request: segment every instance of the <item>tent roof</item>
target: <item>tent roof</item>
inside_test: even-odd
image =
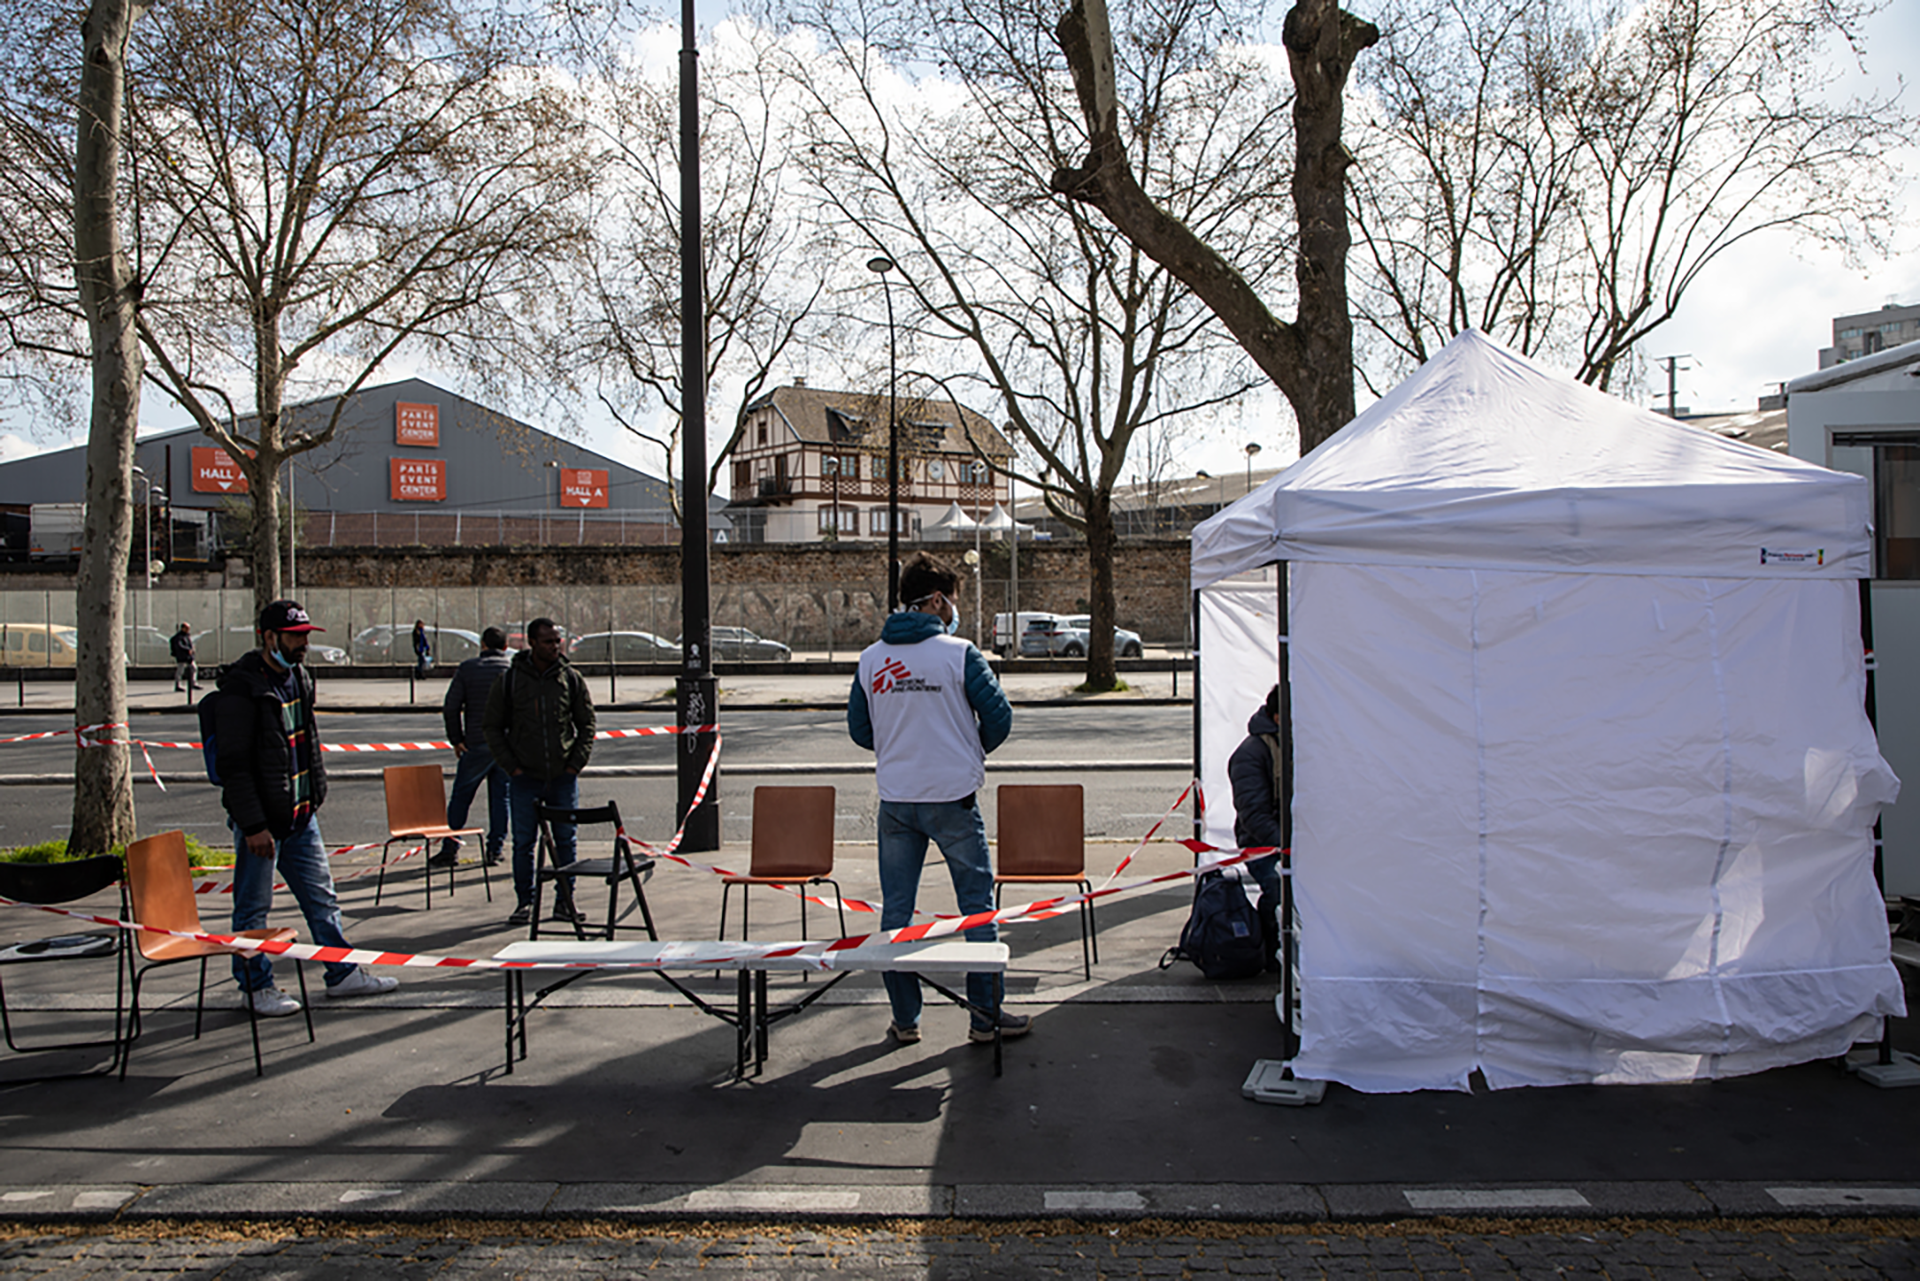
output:
[[[930,530],[946,530],[958,532],[969,532],[982,526],[966,514],[956,501],[950,504],[949,508],[938,520],[926,527]]]
[[[1200,525],[1192,535],[1192,584],[1196,588],[1277,560],[1554,570],[1566,572],[1727,577],[1866,577],[1871,567],[1869,496],[1864,480],[1696,430],[1541,368],[1476,331],[1467,330],[1400,385],[1300,461]]]

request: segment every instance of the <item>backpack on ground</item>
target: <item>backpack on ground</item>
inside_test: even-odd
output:
[[[1222,980],[1245,978],[1260,974],[1263,969],[1263,933],[1259,917],[1238,879],[1215,871],[1202,874],[1196,887],[1194,905],[1177,945],[1165,953],[1158,965],[1164,970],[1180,959],[1196,963],[1207,979]]]
[[[217,751],[215,732],[218,701],[229,696],[217,688],[202,697],[196,708],[206,775],[210,783],[216,786],[223,786],[216,765]]]

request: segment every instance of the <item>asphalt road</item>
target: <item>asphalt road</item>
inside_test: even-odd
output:
[[[1190,755],[1191,711],[1183,706],[1108,705],[1016,708],[1014,736],[990,759],[991,781],[1009,767],[1057,762],[1073,767],[1073,779],[1086,787],[1086,831],[1092,840],[1138,840],[1180,793],[1190,770],[1165,767]],[[779,710],[722,713],[722,762],[719,789],[724,839],[746,841],[750,825],[750,789],[757,783],[805,781],[836,786],[841,838],[866,839],[873,829],[876,805],[869,754],[852,742],[837,711]],[[671,739],[615,739],[597,744],[592,767],[583,782],[583,801],[615,800],[636,830],[654,831],[671,821],[676,796]],[[70,740],[54,739],[0,745],[0,777],[47,776],[41,785],[0,787],[0,845],[28,844],[60,835],[70,818],[71,790],[59,776],[71,769]],[[154,762],[169,785],[164,793],[142,780],[135,797],[141,831],[181,828],[213,844],[223,838],[224,819],[194,750],[154,750]],[[452,767],[451,752],[328,755],[332,783],[322,819],[329,841],[363,840],[384,832],[384,800],[377,775],[383,765],[437,759]],[[332,744],[436,740],[445,733],[438,712],[322,713],[323,734]],[[192,715],[140,715],[133,726],[138,738],[189,742],[199,737]],[[55,729],[46,717],[0,717],[0,738]],[[630,728],[663,722],[660,714],[620,713],[601,716],[602,728]],[[1021,772],[1018,781],[1046,781],[1050,774]],[[996,826],[988,806],[989,832]]]

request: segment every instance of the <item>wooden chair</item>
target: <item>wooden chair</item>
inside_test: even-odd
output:
[[[4,985],[0,983],[0,1025],[7,1047],[18,1054],[110,1048],[112,1052],[104,1070],[110,1074],[117,1068],[125,1047],[123,1031],[126,991],[127,930],[61,934],[0,948],[0,966],[106,959],[114,963],[116,982],[113,1035],[110,1039],[16,1042],[13,1021],[6,1003]],[[21,903],[56,905],[84,899],[122,882],[123,864],[119,857],[104,855],[61,863],[39,864],[0,862],[0,895]],[[123,918],[125,911],[125,890],[120,895]],[[10,1078],[11,1084],[27,1078]]]
[[[605,940],[612,941],[617,930],[644,930],[651,940],[659,938],[644,889],[644,881],[650,878],[655,863],[654,859],[632,853],[616,803],[610,801],[598,808],[572,809],[535,803],[538,829],[530,939],[539,939],[543,886],[554,882],[557,902],[570,905],[575,909],[572,925],[576,939],[584,940],[586,936],[574,890],[579,879],[603,881],[609,888],[607,918],[598,931]],[[580,857],[580,826],[606,824],[612,827],[612,849],[609,857]],[[557,845],[552,828],[557,824],[575,827],[575,861],[565,864],[557,864]],[[623,880],[630,885],[644,922],[639,926],[621,924],[625,916],[618,908],[619,886]]]
[[[200,921],[183,831],[171,831],[130,843],[126,851],[126,877],[134,920],[143,925],[191,933],[207,933]],[[120,1074],[124,1078],[133,1046],[142,1032],[139,999],[142,978],[154,968],[198,959],[200,970],[193,1039],[200,1038],[204,1008],[207,960],[216,956],[232,956],[247,949],[141,930],[137,932],[134,947],[144,964],[133,963],[130,1027],[120,1061]],[[262,928],[238,932],[240,937],[265,941],[296,941],[293,929]],[[257,1018],[251,1000],[245,1000],[258,1076],[264,1074]],[[310,1044],[315,1040],[303,968],[295,961]]]
[[[749,874],[724,876],[721,917],[717,938],[724,939],[730,889],[736,885],[742,886],[742,939],[749,938],[748,891],[754,885],[803,887],[824,884],[833,886],[842,938],[847,934],[840,886],[831,877],[834,860],[835,789],[831,786],[758,786],[753,791],[752,830]],[[800,899],[801,938],[807,938],[807,900],[803,893]]]
[[[1073,884],[1084,894],[1091,889],[1085,870],[1084,796],[1081,784],[1002,785],[997,788],[998,859],[995,880],[995,905],[999,907],[1002,885]],[[1092,900],[1082,900],[1079,906],[1084,972],[1091,980],[1091,962],[1098,959]]]
[[[451,829],[446,825],[447,805],[443,773],[440,764],[392,765],[383,770],[389,835],[382,848],[381,867],[376,880],[375,907],[380,902],[388,853],[395,842],[419,840],[425,844],[424,857],[431,859],[435,841],[485,833],[485,827]],[[431,909],[432,867],[422,868],[427,910]],[[483,857],[481,867],[487,898],[491,902],[490,875]],[[453,895],[455,868],[448,867],[448,896]]]

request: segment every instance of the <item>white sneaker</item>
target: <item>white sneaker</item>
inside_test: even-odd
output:
[[[273,1018],[290,1016],[299,1012],[301,1008],[300,1003],[272,985],[243,994],[243,1004],[250,1003],[256,1016]]]
[[[338,983],[330,985],[325,989],[329,998],[340,999],[382,994],[397,989],[398,980],[390,976],[380,975],[361,965],[352,975]]]

